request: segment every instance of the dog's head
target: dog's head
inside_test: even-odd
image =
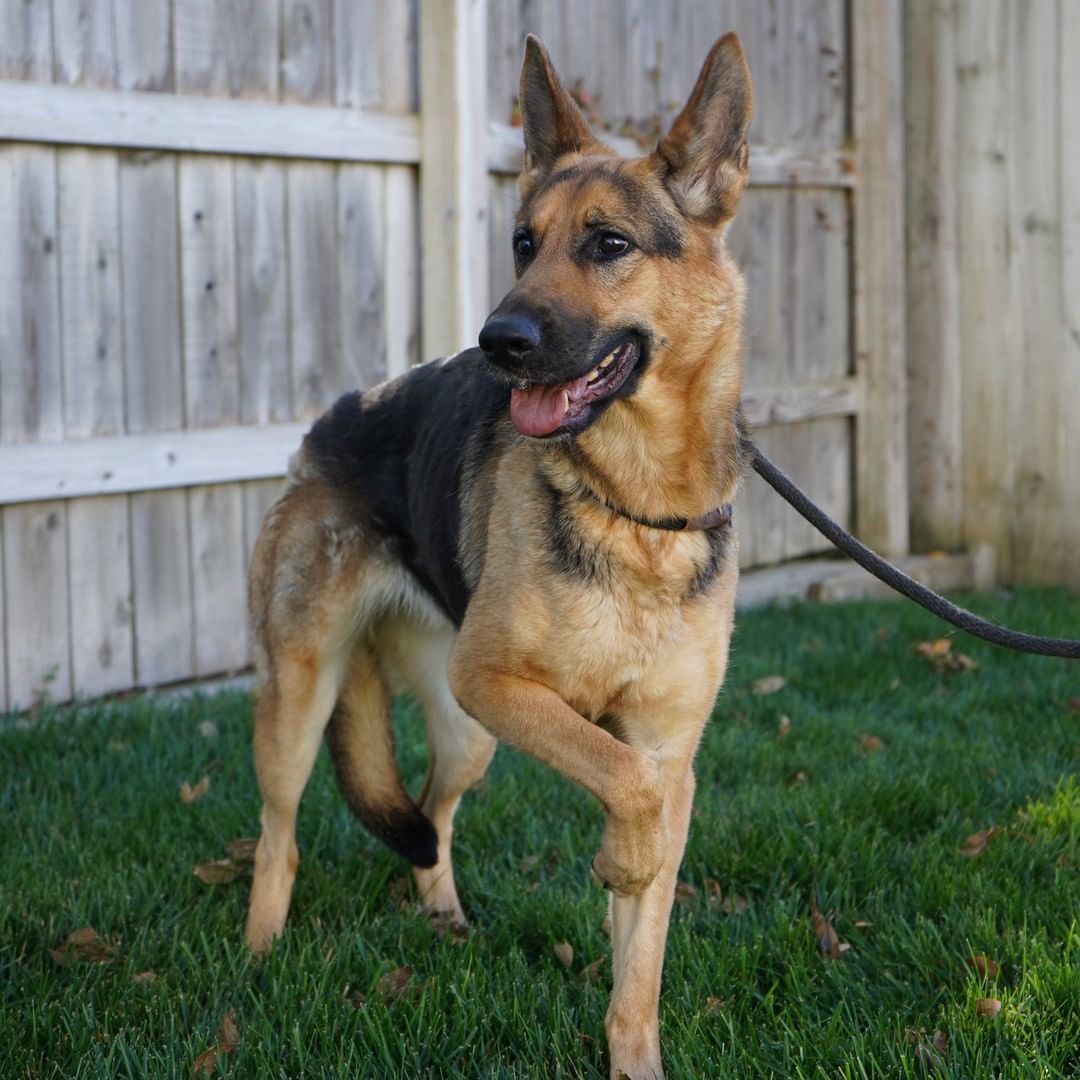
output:
[[[741,310],[742,282],[725,250],[723,236],[746,182],[751,94],[750,76],[736,35],[728,34],[713,45],[687,104],[654,152],[640,159],[623,159],[594,138],[583,115],[559,80],[541,43],[531,35],[527,40],[519,90],[526,152],[520,185],[523,200],[512,239],[517,282],[488,319],[478,340],[490,364],[511,383],[511,417],[520,433],[534,437],[573,436],[597,421],[611,404],[634,394],[647,374],[674,377],[676,371],[701,364],[727,334],[736,338]]]

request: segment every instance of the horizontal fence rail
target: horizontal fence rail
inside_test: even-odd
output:
[[[296,105],[192,95],[121,91],[0,80],[0,141],[364,163],[420,163],[420,120],[416,114],[397,115],[310,105]],[[778,147],[751,147],[749,184],[765,186],[792,185],[849,188],[856,182],[851,157],[840,150],[811,155]],[[487,169],[496,174],[516,175],[522,168],[523,148],[521,127],[489,122],[486,138]],[[598,129],[597,136],[621,154],[631,157],[646,152],[636,141]]]
[[[285,475],[287,464],[310,426],[305,423],[285,423],[266,426],[242,426],[0,446],[0,504],[9,504],[279,478]],[[858,411],[859,389],[855,379],[745,391],[741,402],[746,420],[755,427],[853,415]]]

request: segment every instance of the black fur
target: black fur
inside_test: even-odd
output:
[[[592,585],[607,580],[609,576],[607,561],[586,542],[575,525],[574,519],[565,504],[567,497],[540,475],[539,481],[548,499],[550,513],[547,521],[548,549],[553,566],[561,573]]]
[[[476,441],[492,440],[495,422],[508,411],[509,388],[493,377],[480,349],[471,349],[446,362],[422,365],[368,401],[362,392],[347,393],[315,424],[305,441],[306,450],[336,490],[353,493],[357,514],[393,544],[403,562],[454,623],[460,627],[470,595],[458,559],[463,466],[467,458],[484,452]]]
[[[711,586],[728,558],[732,531],[729,523],[703,531],[708,543],[708,553],[706,559],[699,567],[685,595],[688,600],[705,594]]]
[[[353,775],[349,766],[350,754],[344,746],[349,719],[339,703],[332,714],[326,730],[326,739],[339,789],[351,811],[366,829],[392,850],[416,866],[426,868],[434,866],[438,859],[437,845],[438,840],[436,828],[421,810],[407,795],[397,804],[381,807],[366,800],[364,784]]]

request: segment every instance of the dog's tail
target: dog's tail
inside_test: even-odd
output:
[[[394,851],[418,867],[433,867],[437,861],[437,831],[404,788],[395,762],[388,693],[372,653],[361,646],[354,655],[349,673],[327,727],[326,737],[339,788],[350,809],[365,828]]]

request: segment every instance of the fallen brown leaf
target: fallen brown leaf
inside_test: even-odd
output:
[[[796,786],[807,781],[808,777],[806,772],[800,769],[791,774],[788,778],[787,781],[788,786]]]
[[[790,717],[785,714],[780,716],[777,723],[777,739],[784,739],[790,733],[791,727],[791,722]]]
[[[243,867],[230,858],[224,858],[196,865],[193,869],[193,874],[206,885],[222,885],[231,883],[242,875]]]
[[[130,980],[137,985],[147,985],[153,982],[157,979],[157,974],[151,970],[147,970],[141,972],[133,973]]]
[[[179,796],[182,802],[189,804],[193,803],[201,799],[208,793],[210,786],[210,779],[208,775],[204,775],[193,787],[186,780],[180,785],[179,792]]]
[[[715,996],[707,996],[705,1003],[701,1010],[701,1015],[706,1016],[715,1015],[721,1011],[724,1003],[723,999]]]
[[[874,925],[872,921],[864,920],[855,920],[853,924],[854,927],[862,929],[871,927]]]
[[[605,961],[605,957],[601,957],[587,964],[582,970],[580,974],[580,980],[583,982],[594,982],[599,980],[601,973],[601,969]]]
[[[888,689],[891,691],[896,690],[901,684],[901,680],[899,676],[894,676],[890,681]]]
[[[223,1017],[216,1036],[217,1040],[215,1044],[199,1055],[193,1066],[193,1072],[197,1074],[212,1075],[216,1070],[217,1058],[235,1051],[239,1044],[239,1032],[235,1020],[234,1014],[231,1010]]]
[[[237,838],[226,842],[225,847],[228,856],[235,862],[241,864],[254,863],[258,838]]]
[[[554,954],[564,968],[569,969],[573,963],[574,955],[573,947],[569,943],[564,941],[555,944],[553,948]]]
[[[199,734],[205,738],[214,738],[217,734],[217,726],[212,720],[203,720],[198,726]]]
[[[752,683],[751,689],[754,694],[759,695],[767,695],[777,692],[783,688],[787,682],[786,678],[780,675],[770,675],[759,678]]]
[[[999,965],[992,959],[984,955],[980,954],[967,957],[965,963],[968,967],[972,968],[981,979],[987,979],[992,980],[996,978],[1000,969]]]
[[[382,975],[376,984],[374,992],[385,1004],[402,997],[410,989],[409,985],[413,975],[413,968],[407,964],[387,972]]]
[[[1080,696],[1076,696],[1068,698],[1068,709],[1075,714],[1080,714]]]
[[[915,645],[915,651],[920,655],[931,660],[938,659],[948,654],[951,649],[951,640],[946,638],[942,638],[929,641],[921,642]]]
[[[999,999],[991,998],[979,998],[976,1002],[976,1017],[987,1019],[994,1020],[1002,1009],[1002,1003]]]
[[[983,854],[991,840],[1000,830],[995,827],[991,827],[968,836],[959,850],[960,854],[964,857],[973,859]]]
[[[857,745],[859,752],[865,755],[877,752],[883,749],[885,745],[883,740],[874,734],[862,733],[858,736]]]
[[[740,916],[745,913],[748,907],[748,902],[744,896],[737,894],[730,894],[722,899],[720,903],[720,910],[726,914]]]
[[[833,926],[819,910],[816,899],[816,895],[811,894],[811,912],[813,929],[820,954],[837,960],[842,953],[851,948],[849,944],[841,942]]]
[[[689,904],[693,902],[697,895],[697,889],[689,883],[679,880],[676,885],[674,897],[677,902],[684,904]]]
[[[83,927],[71,933],[61,945],[48,951],[53,960],[61,967],[67,967],[79,961],[103,964],[111,961],[114,957],[114,950],[100,938],[93,927]]]
[[[936,1029],[933,1034],[932,1038],[928,1043],[925,1037],[925,1029],[909,1029],[907,1033],[908,1042],[914,1047],[915,1061],[926,1070],[936,1070],[944,1065],[944,1055],[947,1049],[947,1037],[943,1031]]]
[[[719,882],[711,877],[706,877],[703,882],[709,906],[717,906],[722,902],[723,896],[722,890]]]

